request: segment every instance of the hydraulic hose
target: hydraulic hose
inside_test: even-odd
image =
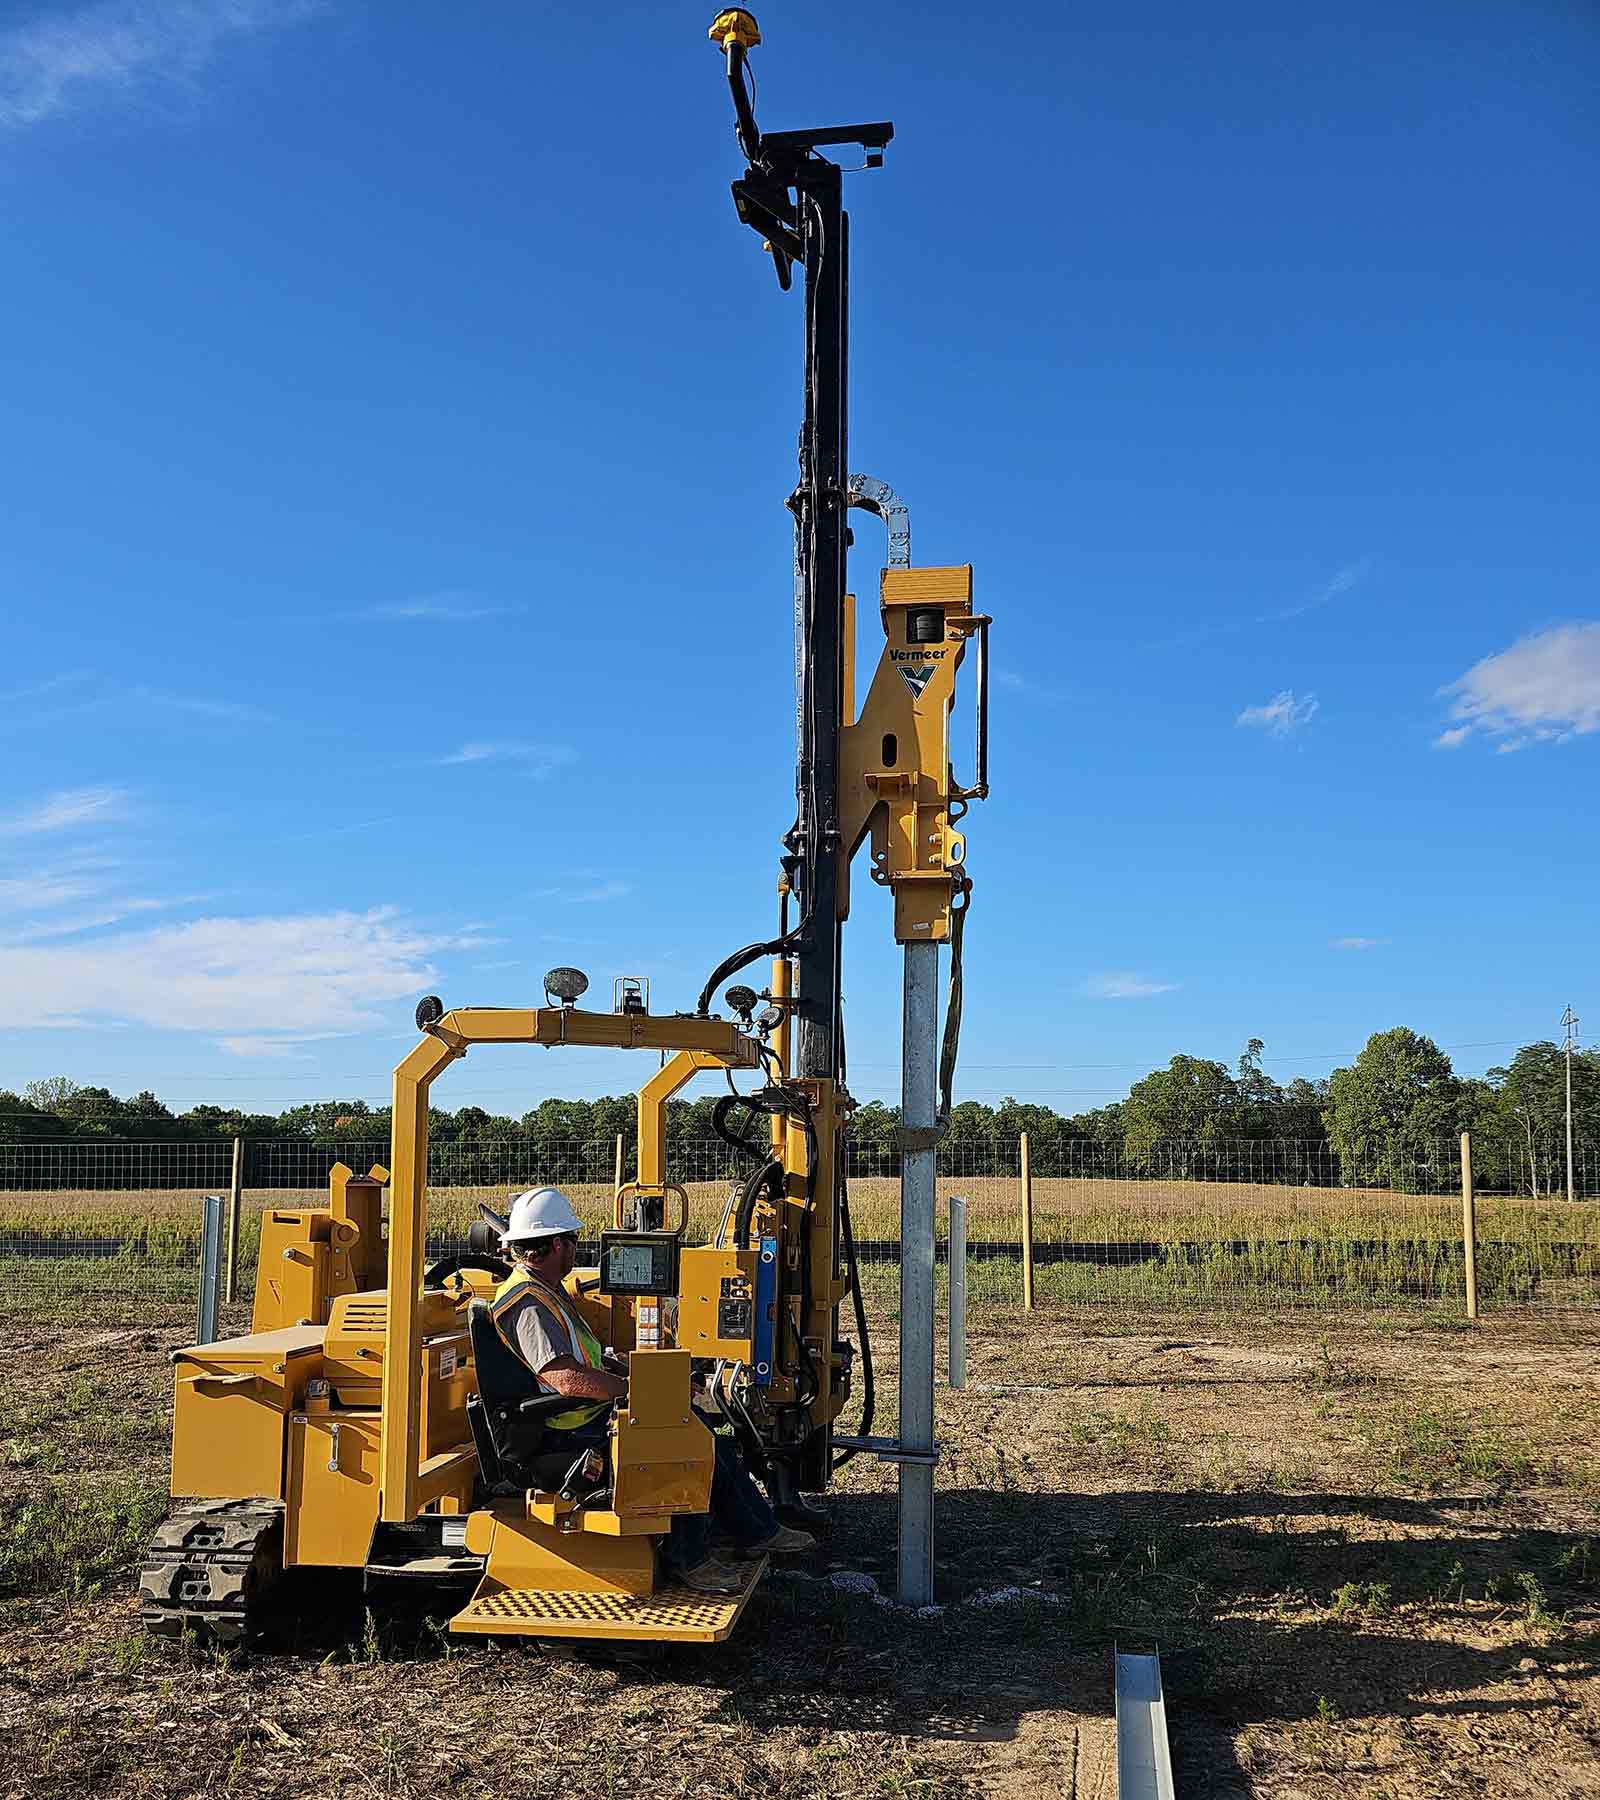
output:
[[[875,1374],[849,1205],[847,1179],[841,1178],[839,1199],[841,1227],[852,1294],[854,1315],[861,1353],[862,1383],[862,1413],[857,1435],[864,1437],[870,1434],[875,1405]],[[831,1467],[835,1473],[859,1453],[854,1449],[845,1449],[837,1454]]]
[[[769,1158],[759,1169],[747,1177],[740,1190],[739,1201],[734,1223],[734,1249],[749,1249],[749,1235],[755,1207],[762,1191],[771,1179],[782,1174],[782,1164],[777,1158]]]
[[[760,957],[780,955],[793,948],[808,926],[808,919],[804,916],[795,928],[776,939],[749,945],[731,955],[718,965],[701,991],[696,1008],[696,1017],[707,1017],[716,991],[726,979]]]
[[[727,1122],[730,1114],[737,1108],[743,1108],[751,1115],[764,1114],[765,1110],[750,1096],[734,1093],[720,1098],[713,1106],[711,1124],[717,1136],[739,1154],[758,1164],[767,1160],[767,1151],[748,1136],[732,1128]]]
[[[970,907],[971,885],[969,881],[962,891],[961,906],[952,905],[949,940],[950,948],[950,970],[945,1023],[941,1048],[937,1121],[941,1132],[948,1127],[952,1109],[952,1092],[958,1052],[963,1002],[963,939],[966,914]]]

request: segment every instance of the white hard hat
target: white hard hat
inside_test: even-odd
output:
[[[582,1223],[567,1196],[555,1186],[544,1186],[518,1194],[513,1201],[503,1241],[506,1245],[582,1230]]]

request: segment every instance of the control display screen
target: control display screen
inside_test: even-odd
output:
[[[606,1264],[607,1283],[610,1288],[645,1288],[651,1283],[656,1260],[653,1248],[647,1245],[622,1243],[609,1246]]]
[[[675,1232],[630,1232],[608,1231],[601,1234],[600,1285],[602,1293],[627,1295],[673,1295],[678,1285],[680,1239]]]

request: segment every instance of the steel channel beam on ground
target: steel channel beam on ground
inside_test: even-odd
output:
[[[224,1253],[223,1231],[224,1219],[224,1198],[220,1195],[206,1195],[204,1199],[202,1230],[202,1254],[197,1316],[196,1343],[209,1344],[217,1341],[219,1300]]]
[[[1115,1701],[1119,1800],[1175,1800],[1159,1656],[1115,1653]]]
[[[904,946],[902,1127],[927,1138],[927,1148],[908,1148],[902,1151],[900,1309],[899,1442],[907,1451],[929,1454],[926,1462],[902,1462],[899,1467],[898,1595],[902,1606],[921,1607],[933,1601],[934,1412],[933,1407],[934,1324],[935,1156],[932,1137],[936,1114],[938,1027],[938,946],[931,942]]]

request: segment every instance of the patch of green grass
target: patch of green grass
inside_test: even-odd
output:
[[[1390,1611],[1392,1602],[1391,1588],[1387,1582],[1352,1582],[1343,1583],[1331,1596],[1330,1609],[1335,1618],[1349,1618],[1354,1616],[1379,1617]]]
[[[1147,1396],[1130,1412],[1114,1413],[1102,1408],[1094,1408],[1074,1415],[1068,1425],[1068,1441],[1083,1455],[1082,1462],[1091,1460],[1105,1466],[1119,1467],[1141,1459],[1141,1454],[1160,1456],[1172,1440],[1171,1426],[1159,1413]]]
[[[1600,1554],[1593,1540],[1586,1537],[1569,1546],[1558,1554],[1552,1563],[1552,1572],[1562,1584],[1582,1592],[1600,1591]]]
[[[1499,1428],[1476,1421],[1442,1403],[1408,1403],[1389,1413],[1369,1415],[1358,1421],[1380,1461],[1383,1478],[1392,1485],[1415,1491],[1434,1493],[1465,1486],[1486,1484],[1501,1490],[1525,1487],[1534,1481],[1538,1472],[1532,1459],[1509,1443]]]
[[[0,1519],[0,1595],[60,1593],[78,1596],[96,1594],[137,1564],[158,1521],[167,1510],[168,1497],[164,1484],[151,1480],[124,1479],[88,1487],[59,1482],[29,1496]]]
[[[1332,1349],[1325,1336],[1319,1343],[1317,1356],[1308,1366],[1304,1377],[1308,1386],[1319,1392],[1341,1391],[1359,1387],[1376,1385],[1377,1377],[1371,1370],[1344,1351]]]

